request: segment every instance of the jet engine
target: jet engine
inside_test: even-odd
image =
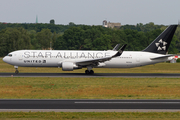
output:
[[[62,70],[65,71],[73,71],[75,69],[79,69],[81,67],[79,67],[73,63],[71,62],[63,62],[62,65]]]

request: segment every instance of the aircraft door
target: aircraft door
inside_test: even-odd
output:
[[[21,53],[20,52],[18,57],[20,61],[23,60],[23,54]]]
[[[140,58],[138,56],[136,59],[136,62],[140,62]]]
[[[139,67],[137,66],[142,66],[142,55],[137,55],[136,60],[136,66]]]

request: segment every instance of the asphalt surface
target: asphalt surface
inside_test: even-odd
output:
[[[180,109],[180,100],[27,100],[11,100],[7,99],[9,100],[0,100],[0,109],[166,109],[176,109],[174,110]]]
[[[87,75],[84,73],[21,73],[17,74],[13,73],[0,73],[0,77],[125,77],[146,78],[146,77],[153,78],[157,78],[155,77],[162,78],[180,78],[180,74],[174,73],[96,73],[92,75]]]

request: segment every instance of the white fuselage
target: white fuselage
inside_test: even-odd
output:
[[[96,59],[100,58],[109,57],[115,54],[118,51],[107,50],[109,51],[92,51],[64,50],[18,50],[20,51],[16,51],[9,53],[13,56],[4,56],[3,61],[10,64],[15,66],[30,67],[62,67],[61,64],[63,62],[71,62],[75,63],[78,61],[92,59]],[[95,66],[94,67],[114,68],[129,68],[142,66],[166,61],[170,60],[168,58],[164,58],[156,60],[151,60],[150,58],[165,56],[163,55],[154,53],[139,51],[124,51],[121,56],[116,57],[104,62],[103,65]]]

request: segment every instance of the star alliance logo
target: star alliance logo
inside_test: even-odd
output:
[[[167,42],[166,42],[161,39],[157,42],[159,43],[155,43],[156,46],[158,51],[164,50],[165,52],[166,48]]]

